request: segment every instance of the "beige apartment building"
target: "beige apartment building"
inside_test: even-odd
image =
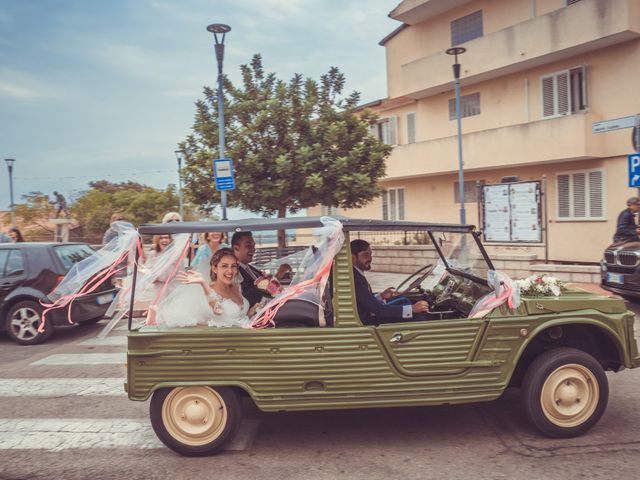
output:
[[[640,0],[404,0],[388,15],[403,24],[380,42],[386,50],[388,98],[366,105],[381,116],[375,133],[394,146],[382,184],[387,193],[364,208],[338,212],[349,216],[459,223],[458,174],[458,151],[452,57],[444,52],[454,44],[467,49],[459,58],[461,66],[461,102],[467,223],[478,224],[477,183],[498,184],[506,177],[516,177],[520,181],[546,181],[546,194],[541,199],[542,229],[548,232],[536,243],[488,242],[492,251],[536,253],[541,261],[598,262],[614,233],[618,213],[624,208],[626,199],[637,194],[637,189],[628,187],[627,154],[633,153],[631,128],[593,134],[593,123],[640,113]],[[309,213],[320,214],[320,206]]]

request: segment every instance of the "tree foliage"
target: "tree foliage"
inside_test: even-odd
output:
[[[113,213],[121,213],[125,219],[135,225],[151,222],[159,222],[164,214],[170,211],[177,211],[179,202],[174,185],[169,185],[164,191],[134,182],[113,183],[102,180],[89,183],[91,188],[78,196],[70,209],[73,217],[77,220],[84,231],[85,236],[101,236],[109,226],[110,218]]]
[[[260,55],[255,55],[249,65],[241,65],[242,85],[237,87],[225,78],[224,94],[226,157],[234,159],[236,190],[229,191],[229,203],[260,214],[285,216],[288,209],[292,212],[319,204],[349,208],[360,207],[382,193],[377,181],[385,174],[385,159],[391,148],[370,135],[369,128],[376,116],[367,111],[360,115],[353,113],[360,96],[355,92],[345,98],[341,97],[346,77],[334,66],[317,81],[296,74],[287,82],[276,78],[275,73],[265,73]],[[207,210],[212,209],[219,200],[219,192],[215,191],[211,160],[218,157],[218,120],[216,91],[205,87],[203,99],[197,102],[193,132],[181,145],[187,153],[186,166],[183,170],[189,200]]]

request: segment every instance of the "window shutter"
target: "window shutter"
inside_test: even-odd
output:
[[[389,220],[388,207],[388,192],[384,192],[382,196],[382,219],[385,220]]]
[[[603,192],[603,176],[602,171],[591,171],[589,174],[589,193],[590,215],[592,217],[604,217]]]
[[[574,173],[573,176],[573,204],[574,208],[573,217],[580,218],[586,217],[586,173]]]
[[[408,113],[406,116],[407,141],[408,144],[415,143],[416,139],[415,138],[415,113]]]
[[[557,175],[557,187],[558,209],[558,218],[570,218],[570,208],[569,185],[569,175],[567,174]]]
[[[392,220],[397,220],[396,211],[397,213],[396,191],[395,189],[391,189],[393,190],[388,191],[389,197],[389,219]]]
[[[369,133],[375,138],[379,140],[380,140],[380,138],[379,127],[377,123],[376,124],[370,125],[369,128]]]
[[[554,103],[554,79],[552,75],[548,77],[542,77],[542,90],[543,112],[543,117],[553,116],[555,114]]]
[[[397,190],[398,194],[398,220],[404,220],[405,218],[404,205],[404,188],[402,188]]]
[[[557,96],[557,114],[562,115],[570,114],[571,92],[569,77],[569,71],[560,73],[556,76]]]
[[[396,145],[397,143],[397,116],[393,116],[389,118],[389,140],[388,144],[391,145]]]

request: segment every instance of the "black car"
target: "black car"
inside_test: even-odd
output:
[[[640,242],[634,241],[630,242],[621,242],[615,243],[606,248],[604,253],[604,257],[601,263],[601,284],[604,289],[620,295],[627,298],[635,298],[640,299]]]
[[[74,264],[90,256],[95,252],[87,243],[28,243],[0,243],[0,331],[5,330],[11,339],[21,344],[29,345],[44,342],[51,336],[56,325],[68,324],[68,307],[51,310],[46,316],[46,322],[44,332],[37,331],[41,322],[43,307],[40,302],[49,303],[47,296],[58,284]],[[114,297],[116,291],[110,280],[100,285],[95,292],[77,299],[71,304],[71,320],[75,323],[82,324],[95,323],[102,319]]]

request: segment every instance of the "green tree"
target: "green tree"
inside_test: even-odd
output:
[[[242,86],[237,87],[225,78],[225,119],[226,155],[234,160],[237,189],[229,193],[230,204],[267,216],[275,214],[283,218],[288,210],[292,212],[319,204],[347,208],[361,207],[382,193],[377,181],[385,174],[385,160],[391,148],[369,134],[369,128],[377,118],[368,110],[357,116],[354,111],[360,96],[355,91],[345,98],[341,97],[346,77],[334,66],[317,81],[296,74],[287,82],[276,78],[274,73],[265,74],[260,55],[255,55],[250,64],[241,66]],[[219,200],[219,192],[215,192],[212,175],[212,160],[218,156],[218,120],[216,91],[205,87],[203,100],[198,101],[193,132],[181,145],[187,153],[186,167],[183,171],[188,198],[209,211]],[[279,232],[279,245],[284,245],[284,232]]]
[[[135,225],[151,222],[159,222],[164,214],[169,211],[177,210],[178,199],[174,185],[169,185],[164,191],[133,182],[112,183],[102,180],[95,182],[90,182],[90,189],[80,194],[71,207],[72,217],[78,220],[84,231],[84,235],[100,239],[109,226],[110,218],[113,213],[121,213],[127,220]]]

